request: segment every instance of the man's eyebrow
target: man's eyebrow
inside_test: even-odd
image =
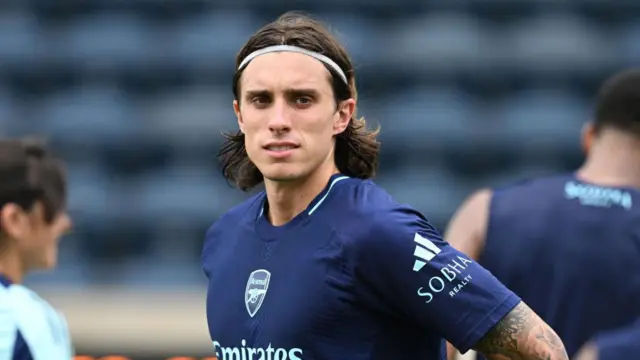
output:
[[[311,88],[288,88],[284,90],[285,94],[289,96],[294,95],[305,95],[317,97],[321,93],[317,89]],[[264,89],[252,89],[245,92],[245,97],[267,96],[271,96],[273,94],[271,91]]]
[[[245,92],[245,96],[248,97],[263,96],[267,96],[271,94],[271,92],[267,90],[263,89],[256,89],[254,90],[248,90]]]
[[[286,90],[285,88],[285,93],[291,95],[304,95],[317,96],[321,93],[316,89],[312,88],[287,88]]]

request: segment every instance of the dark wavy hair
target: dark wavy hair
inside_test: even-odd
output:
[[[295,12],[288,12],[259,30],[247,41],[236,57],[236,70],[245,57],[253,52],[273,45],[292,45],[325,55],[331,59],[342,69],[348,80],[348,86],[330,66],[325,65],[331,76],[331,83],[336,103],[350,98],[357,99],[357,92],[353,65],[345,49],[323,24],[306,15]],[[357,118],[355,112],[345,132],[336,136],[335,153],[335,163],[340,172],[347,176],[366,179],[374,176],[377,170],[380,144],[377,139],[379,128],[368,130],[364,118]],[[225,139],[218,156],[222,166],[223,175],[228,181],[244,191],[248,191],[263,182],[263,176],[255,165],[250,160],[246,151],[244,134],[239,131],[223,134]],[[242,74],[241,70],[236,72],[233,78],[233,95],[236,100],[240,102],[240,81]]]
[[[52,154],[44,141],[36,138],[22,138],[18,139],[0,139],[0,208],[10,203],[16,204],[26,211],[31,210],[35,203],[41,202],[44,208],[46,222],[51,223],[60,212],[66,207],[67,187],[66,173],[63,162]]]

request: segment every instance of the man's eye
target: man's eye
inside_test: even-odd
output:
[[[269,102],[268,98],[261,96],[259,97],[255,97],[251,99],[251,102],[258,105],[263,105],[268,103]]]
[[[311,103],[313,101],[310,98],[306,97],[300,97],[296,99],[296,103],[300,105],[307,105]]]

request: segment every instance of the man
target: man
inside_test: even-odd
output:
[[[221,152],[224,176],[245,191],[263,183],[266,189],[222,216],[208,231],[202,255],[203,268],[209,280],[207,300],[208,325],[216,353],[220,360],[239,359],[289,360],[304,359],[441,359],[445,351],[443,337],[465,350],[474,348],[493,359],[568,359],[559,337],[525,304],[476,263],[447,245],[424,217],[411,208],[399,204],[368,179],[374,175],[378,154],[377,131],[368,131],[363,120],[355,117],[356,93],[353,66],[344,49],[320,23],[304,16],[288,13],[256,32],[238,54],[233,88],[239,133],[229,136]]]
[[[582,140],[587,160],[577,172],[521,182],[496,190],[481,190],[470,196],[453,217],[444,237],[452,246],[478,261],[504,284],[518,295],[560,335],[570,356],[574,355],[580,346],[598,332],[627,325],[640,316],[640,208],[636,205],[640,200],[640,119],[640,69],[621,72],[607,81],[600,90],[596,104],[594,121],[584,126]]]
[[[41,144],[25,139],[15,140],[0,140],[0,329],[0,360],[70,360],[73,354],[66,323],[63,317],[36,294],[20,284],[27,273],[36,270],[48,270],[56,265],[59,238],[70,229],[71,223],[65,209],[66,181],[61,162],[50,154],[49,150]]]
[[[592,341],[583,346],[576,356],[574,360],[630,360],[640,357],[640,319],[632,325],[624,328],[611,331],[598,336]]]

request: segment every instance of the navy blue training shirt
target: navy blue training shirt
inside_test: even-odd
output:
[[[606,333],[601,334],[595,338],[594,342],[598,350],[598,360],[628,360],[637,359],[640,355],[640,319],[632,325],[621,329],[617,329]]]
[[[202,255],[202,265],[209,281],[207,297],[207,318],[214,349],[219,360],[312,360],[406,359],[439,360],[445,358],[444,337],[464,352],[471,347],[521,301],[478,264],[446,244],[424,217],[410,207],[398,204],[384,191],[372,182],[335,175],[307,209],[284,226],[273,227],[265,216],[265,194],[261,193],[227,212],[207,232]]]
[[[572,173],[521,182],[502,189],[495,190],[492,197],[485,248],[479,262],[520,297],[555,330],[563,341],[570,357],[589,339],[601,331],[617,328],[630,323],[640,316],[640,193],[634,189],[596,186],[579,180]]]

